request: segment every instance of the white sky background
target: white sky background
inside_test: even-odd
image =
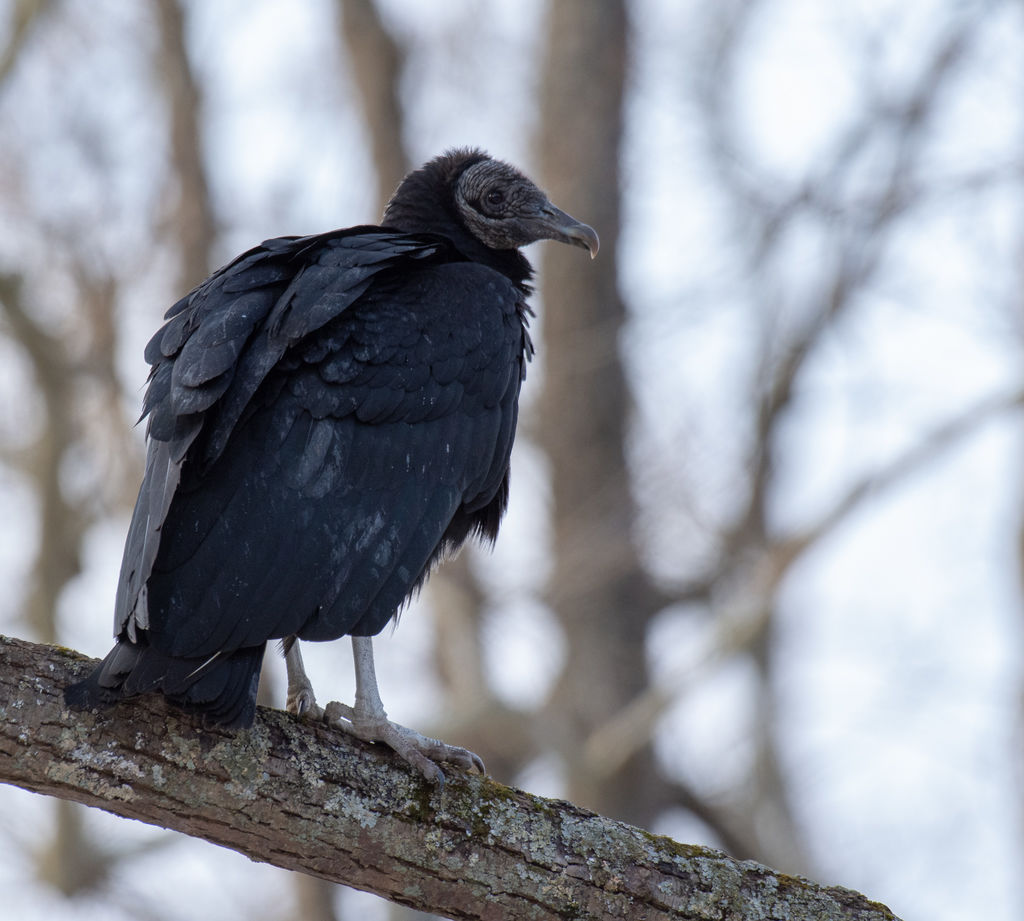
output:
[[[870,502],[800,565],[783,591],[778,696],[794,799],[825,881],[859,888],[909,921],[1015,921],[1024,915],[1021,826],[1021,605],[1016,557],[1022,504],[1019,418],[1005,414],[923,468],[909,483]],[[984,397],[1013,392],[1021,380],[1020,295],[1019,189],[963,199],[941,199],[903,226],[880,284],[830,337],[788,421],[784,457],[787,487],[774,510],[780,529],[797,525],[924,432]],[[622,285],[634,316],[622,340],[638,402],[641,440],[707,490],[696,500],[712,511],[728,498],[752,331],[727,217],[717,199],[686,93],[701,3],[643,0],[634,4],[637,36],[626,150]],[[191,48],[207,87],[211,162],[225,258],[265,237],[373,221],[373,186],[358,115],[332,72],[335,40],[327,2],[217,0],[195,4]],[[771,1],[765,4],[734,94],[739,135],[767,185],[811,172],[870,78],[885,86],[907,77],[920,42],[948,15],[949,3]],[[387,0],[383,6],[401,34],[416,42],[407,82],[414,154],[422,159],[451,144],[473,143],[530,168],[535,40],[544,10],[540,0],[464,0],[443,5]],[[63,74],[26,66],[17,83],[39,116],[20,111],[15,128],[46,151],[36,172],[44,186],[66,168],[55,111],[96,102],[93,79],[101,81],[111,116],[138,120],[121,149],[123,186],[106,194],[101,251],[123,253],[149,270],[126,317],[125,379],[143,382],[142,345],[173,298],[166,259],[132,245],[131,213],[154,206],[151,180],[132,157],[153,136],[132,81],[145,79],[143,62],[103,54],[104,29],[135,30],[142,6],[106,2],[68,5],[83,36],[46,39],[67,46]],[[0,878],[7,910],[20,919],[276,917],[291,905],[282,874],[200,842],[184,841],[123,865],[116,885],[122,904],[67,902],[26,881],[24,853],[51,814],[49,800],[0,787]],[[929,165],[940,178],[1021,162],[1024,30],[1020,9],[989,4],[990,22],[937,127]],[[501,692],[531,704],[560,661],[559,639],[538,604],[513,600],[537,588],[544,537],[529,530],[543,490],[543,461],[526,444],[517,449],[513,507],[495,555],[480,566],[511,598],[488,622]],[[749,673],[732,665],[684,696],[665,722],[659,750],[693,777],[739,777],[748,757]],[[87,549],[84,572],[61,605],[68,643],[97,656],[108,649],[114,585],[126,520],[96,530]],[[392,717],[412,726],[427,723],[435,696],[428,677],[411,683],[429,642],[426,620],[412,611],[377,644],[382,691]],[[0,631],[24,633],[14,621],[33,526],[30,505],[15,481],[0,469],[0,577],[10,589],[0,601]],[[654,669],[673,675],[704,635],[699,619],[684,611],[666,613],[651,644]],[[650,521],[646,537],[656,571],[669,578],[696,552],[682,525]],[[19,360],[0,344],[0,434],[29,424]],[[351,670],[346,643],[306,649],[321,694],[351,695]],[[812,233],[791,240],[787,277],[812,280],[819,254]],[[94,812],[89,817],[112,843],[149,840],[155,831]],[[15,257],[32,264],[40,254],[0,223],[0,265]],[[55,214],[71,202],[90,214],[99,196],[53,182]],[[540,767],[524,782],[538,792],[557,793],[557,775]],[[866,73],[858,40],[868,27],[878,41]],[[662,830],[692,841],[700,830],[670,820]],[[0,126],[12,113],[12,101],[0,99]],[[60,292],[47,295],[58,317]]]

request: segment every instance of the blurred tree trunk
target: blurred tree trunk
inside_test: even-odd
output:
[[[68,352],[68,343],[45,329],[35,317],[19,275],[0,275],[0,307],[11,332],[30,362],[37,390],[44,406],[46,423],[38,439],[18,461],[19,470],[30,482],[38,501],[40,534],[32,571],[26,621],[31,633],[42,642],[53,643],[58,641],[57,603],[65,585],[80,572],[80,543],[87,525],[81,510],[73,505],[61,487],[61,467],[68,453],[78,441],[81,432],[75,414],[73,400],[76,388],[76,367]]]
[[[12,70],[24,46],[32,32],[43,20],[53,5],[53,0],[17,0],[11,13],[10,32],[0,50],[0,84],[2,84]]]
[[[204,160],[204,139],[201,92],[188,54],[185,13],[179,0],[154,0],[159,24],[158,73],[167,108],[170,163],[169,175],[173,188],[174,201],[170,230],[179,254],[179,277],[176,289],[183,294],[209,276],[217,233]]]
[[[80,573],[81,543],[89,523],[83,509],[70,502],[61,485],[61,469],[82,434],[75,415],[74,394],[79,381],[65,341],[44,330],[33,316],[19,277],[6,275],[0,279],[0,306],[12,332],[29,358],[46,413],[45,427],[19,466],[31,485],[39,506],[39,539],[33,564],[26,618],[31,634],[45,643],[59,642],[57,610],[59,599],[68,583]],[[68,896],[79,893],[105,872],[102,861],[83,832],[79,805],[67,802],[55,802],[53,832],[48,841],[34,853],[36,878]]]
[[[628,29],[625,5],[621,0],[565,0],[550,5],[543,73],[539,155],[542,178],[554,202],[598,230],[603,245],[594,264],[585,264],[579,251],[553,247],[544,250],[541,356],[545,367],[545,388],[540,407],[539,435],[551,461],[554,564],[549,599],[567,635],[568,662],[550,701],[568,771],[567,797],[597,811],[640,824],[649,824],[665,804],[649,744],[609,772],[581,757],[587,737],[647,687],[645,635],[660,601],[640,563],[633,541],[634,515],[625,452],[631,402],[619,354],[618,335],[626,313],[617,288],[617,240],[619,228],[619,165]]]
[[[404,60],[404,51],[385,26],[374,0],[337,0],[339,24],[369,139],[378,186],[378,216],[383,213],[384,206],[400,181],[410,168],[410,161],[403,139],[404,120],[400,95],[400,82]]]

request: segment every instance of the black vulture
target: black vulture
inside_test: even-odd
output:
[[[483,771],[479,757],[389,722],[377,692],[371,640],[394,617],[439,560],[473,535],[494,541],[506,506],[520,387],[532,349],[527,329],[532,268],[518,247],[546,238],[598,251],[596,231],[559,210],[520,171],[475,149],[450,150],[404,178],[386,208],[381,226],[358,226],[310,236],[273,238],[242,254],[175,304],[145,351],[151,371],[142,414],[149,419],[146,469],[126,541],[115,606],[115,647],[86,679],[66,689],[66,702],[77,708],[101,706],[153,691],[216,726],[251,726],[265,644],[280,638],[287,659],[288,710],[393,748],[430,780],[443,781],[440,761]],[[296,640],[323,641],[352,636],[357,682],[354,706],[317,707]]]

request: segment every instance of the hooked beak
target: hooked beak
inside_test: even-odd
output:
[[[597,255],[600,244],[599,237],[593,228],[573,218],[547,201],[542,208],[536,223],[538,238],[549,239],[586,248],[590,253],[592,259]]]

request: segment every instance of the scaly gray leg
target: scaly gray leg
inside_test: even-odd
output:
[[[323,718],[323,710],[317,706],[313,689],[305,670],[297,637],[292,636],[284,641],[285,658],[287,678],[287,691],[286,710],[299,716],[318,720]]]
[[[352,636],[356,681],[356,689],[354,707],[332,701],[322,710],[317,704],[298,649],[298,640],[286,649],[286,665],[288,676],[288,711],[310,719],[323,720],[329,726],[366,741],[383,743],[389,746],[429,781],[443,785],[444,775],[438,763],[449,763],[468,771],[485,772],[484,763],[477,755],[461,747],[453,746],[411,730],[388,720],[377,687],[371,638]]]

